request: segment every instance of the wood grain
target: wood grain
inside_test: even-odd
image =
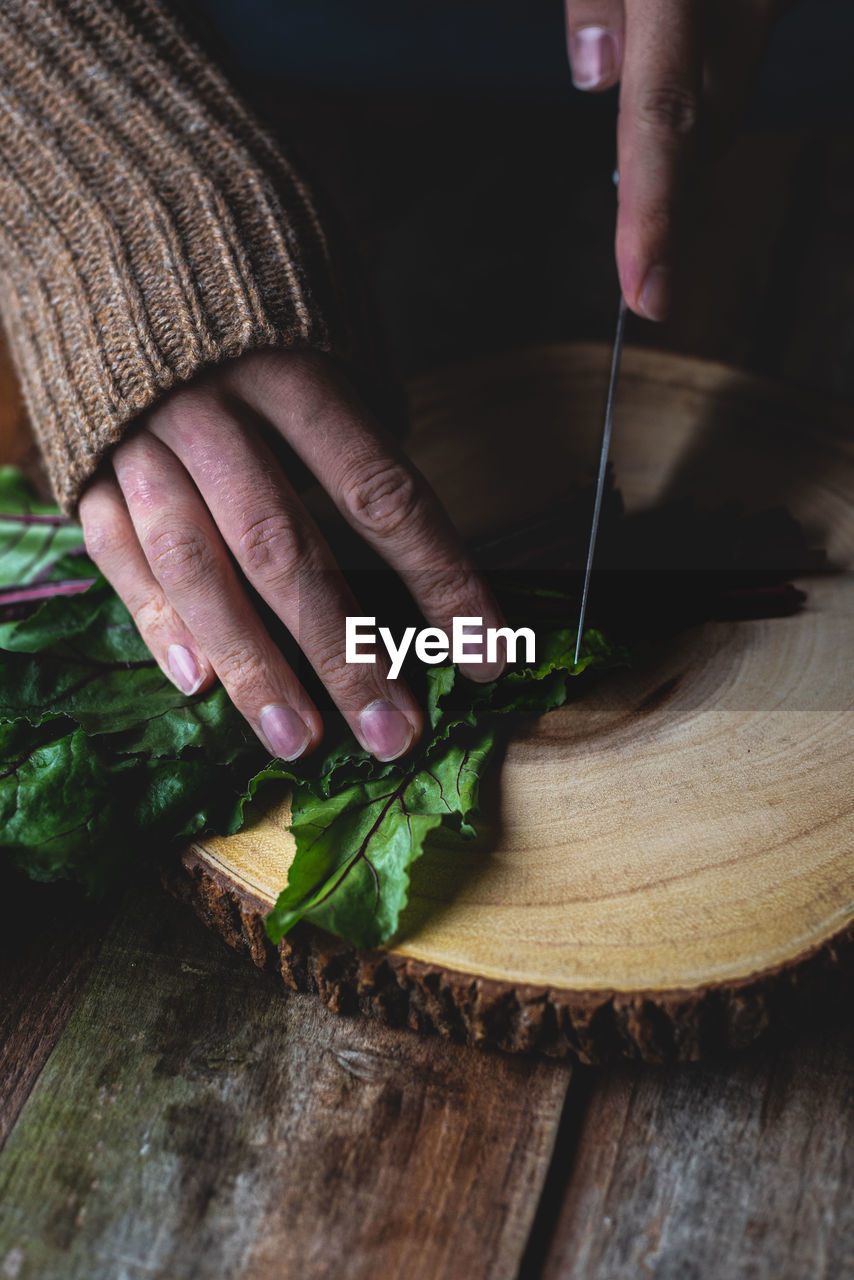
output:
[[[307,996],[283,997],[279,984],[232,955],[187,912],[158,893],[138,886],[112,926],[82,1001],[43,1071],[0,1158],[0,1274],[24,1280],[137,1280],[154,1276],[177,1280],[272,1280],[284,1276],[339,1277],[508,1278],[516,1274],[546,1172],[570,1075],[567,1065],[482,1054],[431,1037],[423,1040],[361,1020],[339,1019]]]
[[[82,901],[81,895],[67,886],[53,887],[13,879],[8,889],[0,924],[0,1150],[4,1144],[31,1089],[72,1014],[94,962],[109,912],[109,906],[94,907]]]
[[[695,1057],[710,1047],[743,1043],[761,1031],[803,978],[850,960],[854,853],[854,678],[848,656],[854,611],[854,575],[848,570],[808,582],[809,606],[794,618],[698,626],[575,704],[521,728],[510,744],[500,774],[500,810],[487,816],[497,834],[471,849],[435,850],[418,867],[402,932],[390,956],[357,956],[309,931],[299,932],[273,956],[264,947],[259,919],[285,881],[292,850],[286,802],[235,837],[198,842],[184,857],[184,895],[237,946],[251,942],[255,960],[280,966],[288,982],[318,990],[328,1002],[503,1047],[577,1053],[588,1061],[613,1052],[645,1057]],[[812,396],[711,363],[629,349],[625,354],[614,449],[616,475],[629,510],[642,510],[685,494],[713,506],[735,499],[752,511],[784,503],[841,568],[854,564],[854,450],[845,409]],[[581,346],[542,348],[456,367],[416,383],[413,452],[468,536],[539,511],[588,466],[599,428],[608,349]]]
[[[854,1033],[848,1021],[803,1035],[795,1046],[774,1044],[735,1063],[663,1069],[616,1070],[596,1078],[542,1280],[632,1280],[641,1275],[660,1280],[729,1280],[735,1276],[761,1280],[825,1280],[854,1274],[854,1206],[850,1193],[854,1171]]]

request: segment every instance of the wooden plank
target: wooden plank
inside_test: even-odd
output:
[[[827,1027],[788,1047],[771,1046],[738,1061],[676,1069],[618,1070],[599,1077],[595,1084],[542,1280],[636,1280],[637,1276],[713,1280],[813,1280],[854,1275],[854,1030],[849,1026]]]
[[[510,1277],[516,1274],[547,1168],[570,1075],[566,1064],[503,1057],[331,1014],[312,998],[286,995],[280,983],[231,953],[184,909],[156,892],[137,890],[112,927],[86,992],[0,1155],[0,1275],[41,1280],[134,1280],[143,1276],[266,1279],[286,1274],[319,1276]]]
[[[73,1012],[96,955],[109,908],[89,906],[69,886],[49,887],[14,880],[7,882],[0,939],[0,1145],[1,1149],[37,1078]]]

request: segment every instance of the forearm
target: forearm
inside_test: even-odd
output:
[[[347,352],[327,245],[310,196],[277,147],[249,114],[210,61],[184,34],[159,0],[5,0],[0,18],[0,305],[28,405],[57,497],[69,513],[103,454],[121,437],[128,423],[169,389],[212,364],[262,346],[305,346]]]

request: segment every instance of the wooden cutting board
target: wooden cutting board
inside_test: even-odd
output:
[[[687,1058],[752,1040],[772,1020],[837,978],[854,949],[854,557],[854,449],[850,409],[714,364],[628,348],[624,356],[613,447],[616,481],[629,510],[641,510],[685,494],[714,506],[735,498],[751,510],[784,503],[842,571],[803,583],[809,601],[799,616],[758,621],[709,623],[686,632],[648,665],[611,676],[587,697],[518,731],[495,778],[485,787],[485,834],[475,845],[435,849],[418,863],[401,937],[390,953],[358,951],[304,925],[275,949],[265,938],[262,919],[286,880],[292,850],[287,799],[239,835],[195,842],[166,880],[233,944],[333,1006],[508,1049],[578,1054],[587,1061],[615,1055]],[[482,360],[421,378],[413,387],[415,425],[410,450],[468,536],[537,512],[595,467],[609,350],[588,345],[547,347]]]

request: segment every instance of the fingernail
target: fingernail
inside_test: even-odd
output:
[[[493,661],[486,661],[485,644],[468,641],[466,647],[469,654],[480,653],[483,659],[481,662],[467,662],[458,664],[458,670],[468,678],[480,683],[486,683],[497,679],[504,670],[506,663],[503,639],[498,646],[496,657]]]
[[[655,266],[650,269],[645,278],[639,298],[639,308],[647,318],[654,321],[663,321],[669,313],[671,292],[670,285],[670,273],[668,268],[661,266]]]
[[[569,37],[568,50],[573,83],[577,89],[586,90],[593,89],[612,79],[617,71],[618,61],[617,39],[613,32],[601,26],[587,26],[576,31]]]
[[[171,644],[167,652],[167,663],[174,681],[182,692],[186,695],[192,695],[200,687],[203,678],[199,666],[191,652],[185,647],[179,644]]]
[[[309,728],[297,713],[289,706],[277,704],[269,704],[261,710],[259,721],[261,729],[274,756],[287,761],[294,760],[302,754],[307,746],[311,736]]]
[[[390,761],[403,754],[411,744],[415,735],[414,727],[401,711],[385,700],[376,700],[368,705],[362,712],[359,719],[359,727],[366,746],[376,758],[382,761]]]

